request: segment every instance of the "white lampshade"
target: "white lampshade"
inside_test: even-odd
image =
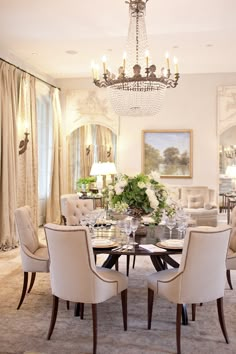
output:
[[[97,162],[99,163],[93,163],[90,173],[91,176],[94,176],[103,175],[103,167],[101,162]]]
[[[112,175],[117,174],[116,166],[115,166],[114,162],[106,162],[104,163],[103,164],[103,174],[106,175]]]
[[[94,176],[103,175],[110,175],[115,174],[117,173],[116,168],[114,162],[99,162],[97,163],[93,163],[90,173],[90,175]]]

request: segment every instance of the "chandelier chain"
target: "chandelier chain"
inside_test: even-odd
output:
[[[139,18],[138,11],[137,9],[136,22],[136,64],[140,63],[139,62]]]

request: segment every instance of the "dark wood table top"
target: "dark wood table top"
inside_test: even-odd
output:
[[[139,256],[144,255],[156,255],[171,254],[182,253],[182,249],[167,249],[163,252],[159,251],[151,252],[141,247],[140,245],[150,244],[155,245],[159,242],[169,239],[169,230],[166,226],[162,225],[156,226],[141,226],[135,236],[135,240],[138,244],[133,248],[129,250],[125,249],[114,250],[112,249],[121,244],[121,239],[127,237],[119,233],[121,232],[114,225],[110,228],[106,228],[97,230],[95,229],[95,234],[96,238],[106,239],[108,238],[114,241],[114,246],[110,248],[103,248],[99,247],[99,248],[94,247],[94,253],[97,254],[101,253],[117,255],[127,254],[128,255],[135,255]],[[173,228],[172,238],[178,238],[178,234],[176,228]]]

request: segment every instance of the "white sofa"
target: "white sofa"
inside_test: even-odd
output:
[[[185,212],[189,215],[192,220],[195,220],[197,226],[217,226],[217,221],[218,209],[215,200],[215,190],[211,189],[206,186],[170,186],[170,190],[172,190],[172,193],[175,197],[175,201],[180,200],[179,201]]]

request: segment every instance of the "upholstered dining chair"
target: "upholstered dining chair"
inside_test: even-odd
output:
[[[18,236],[20,244],[20,250],[21,256],[22,266],[24,273],[24,278],[22,291],[20,300],[18,305],[17,310],[20,309],[25,297],[27,291],[28,281],[28,273],[31,272],[31,279],[30,284],[28,290],[28,294],[32,290],[37,272],[49,272],[49,259],[47,246],[40,243],[38,237],[37,232],[33,224],[31,214],[31,210],[29,206],[25,206],[15,210],[15,219],[16,229]]]
[[[234,207],[231,213],[230,222],[230,223],[232,227],[232,231],[231,233],[229,247],[227,255],[226,264],[227,271],[226,272],[227,276],[227,280],[231,290],[233,289],[232,283],[231,280],[231,276],[230,271],[232,270],[236,270],[236,207]]]
[[[180,338],[181,330],[181,316],[183,304],[192,304],[192,320],[195,320],[196,303],[205,303],[210,301],[217,300],[218,316],[222,332],[227,343],[229,342],[224,319],[223,305],[223,301],[226,273],[226,257],[231,229],[229,226],[206,228],[203,227],[189,228],[185,237],[182,255],[180,265],[178,269],[167,269],[153,274],[148,277],[148,329],[151,329],[152,313],[154,296],[155,292],[159,297],[164,298],[173,303],[177,304],[176,323],[176,331],[177,353],[181,354],[181,342]]]
[[[90,213],[94,210],[93,204],[93,200],[91,199],[80,199],[78,195],[76,194],[65,194],[60,197],[60,202],[62,219],[64,224],[67,225],[79,225],[81,217],[82,217],[87,214]]]
[[[127,294],[128,278],[123,274],[114,270],[97,267],[95,265],[94,256],[90,236],[87,227],[46,224],[45,229],[46,237],[48,245],[50,261],[50,270],[51,284],[53,299],[52,316],[47,338],[49,340],[53,332],[56,321],[58,309],[59,298],[77,303],[86,304],[92,304],[93,332],[93,354],[96,354],[97,340],[97,304],[105,301],[116,295],[121,294],[124,330],[127,331]]]

